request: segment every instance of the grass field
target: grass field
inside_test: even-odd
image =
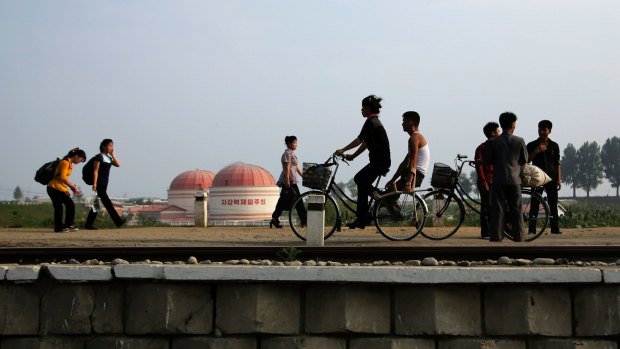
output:
[[[0,227],[9,228],[25,228],[48,227],[53,227],[53,208],[51,203],[37,204],[30,204],[26,205],[11,203],[9,204],[0,204]],[[81,203],[76,203],[75,225],[80,227],[84,225],[88,212],[88,208]],[[110,228],[114,226],[113,222],[107,217],[107,214],[99,214],[95,225],[103,228],[106,227]]]
[[[614,197],[592,197],[588,198],[569,198],[560,200],[568,210],[560,222],[561,227],[569,228],[592,227],[620,227],[620,198]],[[26,228],[53,227],[53,209],[51,203],[39,204],[32,204],[0,203],[0,227],[7,228]],[[76,211],[75,222],[77,226],[83,226],[89,209],[81,203],[76,203]],[[110,228],[114,227],[113,223],[106,214],[99,214],[95,225],[104,228]],[[475,215],[468,214],[464,226],[478,226],[478,217]],[[153,222],[146,222],[148,226],[159,225]]]

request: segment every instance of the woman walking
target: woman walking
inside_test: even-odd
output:
[[[75,208],[74,203],[70,196],[69,189],[71,189],[75,198],[79,193],[77,186],[69,180],[74,165],[86,161],[86,155],[84,151],[78,148],[74,148],[59,162],[54,172],[54,176],[47,186],[47,192],[52,202],[54,213],[54,232],[69,232],[79,230],[74,226]],[[65,221],[62,220],[63,214],[63,204],[65,207]]]
[[[120,217],[107,193],[110,170],[111,166],[120,167],[120,162],[114,153],[115,149],[112,139],[104,139],[100,145],[100,153],[94,158],[93,167],[93,184],[92,188],[103,204],[114,223],[119,229],[126,221],[126,219]],[[85,228],[89,230],[96,230],[94,223],[97,216],[97,211],[91,208],[88,215],[85,225]]]
[[[290,202],[286,199],[287,191],[293,190],[296,196],[300,196],[300,191],[298,185],[297,174],[303,176],[302,170],[299,166],[297,157],[294,152],[297,148],[297,138],[294,136],[286,136],[285,139],[286,149],[281,157],[281,161],[283,169],[277,183],[282,189],[281,193],[272,216],[270,223],[270,227],[282,228],[279,218],[283,210],[287,210],[290,209],[290,205],[286,207]],[[306,226],[307,216],[307,211],[301,202],[296,205],[296,209],[302,226]]]

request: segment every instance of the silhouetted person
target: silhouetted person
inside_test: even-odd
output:
[[[494,165],[493,174],[493,183],[491,189],[491,200],[489,220],[489,227],[490,241],[497,242],[502,242],[505,224],[510,223],[514,238],[518,241],[524,241],[521,195],[521,179],[522,167],[527,161],[527,150],[523,138],[513,135],[516,125],[517,116],[510,112],[500,114],[499,121],[502,128],[502,134],[494,139],[487,140],[485,147],[484,165]],[[506,219],[506,208],[511,215]]]
[[[480,214],[481,238],[485,239],[489,238],[488,218],[490,206],[490,192],[493,181],[493,165],[486,165],[483,163],[485,150],[486,140],[476,148],[474,157],[477,176],[477,187],[480,194],[481,205]],[[492,139],[500,135],[501,131],[497,122],[489,122],[483,127],[483,131],[487,139]]]
[[[426,139],[419,130],[420,116],[416,111],[407,111],[402,116],[402,123],[403,131],[409,134],[407,154],[386,186],[396,185],[394,189],[398,189],[408,193],[413,191],[413,188],[420,186],[428,169],[430,161],[430,149]]]
[[[76,185],[69,180],[74,165],[86,161],[86,155],[84,151],[78,148],[74,148],[59,162],[55,169],[53,178],[48,184],[46,188],[54,209],[54,231],[59,233],[76,231],[79,229],[74,226],[75,209],[75,205],[68,190],[71,189],[75,198],[79,195],[79,191]],[[65,220],[63,223],[63,204],[65,208]]]
[[[536,166],[542,169],[545,173],[551,177],[551,181],[543,186],[535,189],[541,195],[544,189],[546,193],[551,215],[550,224],[552,234],[562,234],[559,228],[558,219],[558,192],[561,188],[560,165],[560,152],[559,145],[549,138],[552,128],[552,122],[548,120],[541,120],[538,125],[538,139],[527,144],[527,149],[529,153],[528,159]],[[537,217],[539,209],[539,202],[532,197],[530,208],[530,217]],[[534,225],[529,227],[529,232],[533,233],[536,231],[535,222],[533,218]]]
[[[362,115],[366,120],[359,135],[354,140],[344,147],[335,151],[335,155],[340,155],[349,150],[357,147],[356,151],[352,154],[346,154],[346,159],[350,160],[354,159],[368,148],[369,154],[369,164],[363,168],[355,175],[354,180],[358,187],[358,192],[356,214],[356,219],[348,225],[350,229],[359,228],[363,230],[368,223],[369,196],[374,189],[372,184],[379,176],[388,172],[391,164],[389,141],[384,127],[379,118],[382,98],[373,95],[363,98],[361,111]]]
[[[126,222],[126,218],[121,218],[117,212],[112,202],[107,193],[107,189],[108,185],[111,166],[120,167],[120,162],[114,153],[115,150],[113,141],[110,139],[104,139],[100,145],[100,154],[96,155],[93,165],[93,184],[92,189],[100,199],[117,228],[119,228]],[[90,209],[85,225],[85,229],[92,230],[96,230],[94,223],[97,216],[97,211]]]
[[[298,185],[297,173],[298,174],[303,177],[303,172],[299,165],[298,159],[295,153],[298,143],[296,136],[286,136],[285,139],[286,149],[281,157],[282,171],[276,184],[281,187],[283,192],[287,188],[293,189],[297,196],[301,195]],[[279,218],[283,211],[291,209],[291,207],[285,207],[283,203],[285,201],[282,197],[282,191],[277,203],[270,222],[270,227],[282,228]],[[296,210],[301,222],[300,221],[302,227],[307,224],[307,212],[301,200],[296,206]]]

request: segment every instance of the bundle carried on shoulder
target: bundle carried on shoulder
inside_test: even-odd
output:
[[[535,187],[542,186],[550,182],[551,178],[540,168],[534,165],[528,163],[523,166],[522,176],[521,177],[523,186]]]

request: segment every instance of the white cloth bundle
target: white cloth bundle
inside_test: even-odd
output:
[[[540,168],[534,165],[528,163],[523,166],[522,179],[522,186],[536,187],[544,185],[550,182],[551,178]]]

